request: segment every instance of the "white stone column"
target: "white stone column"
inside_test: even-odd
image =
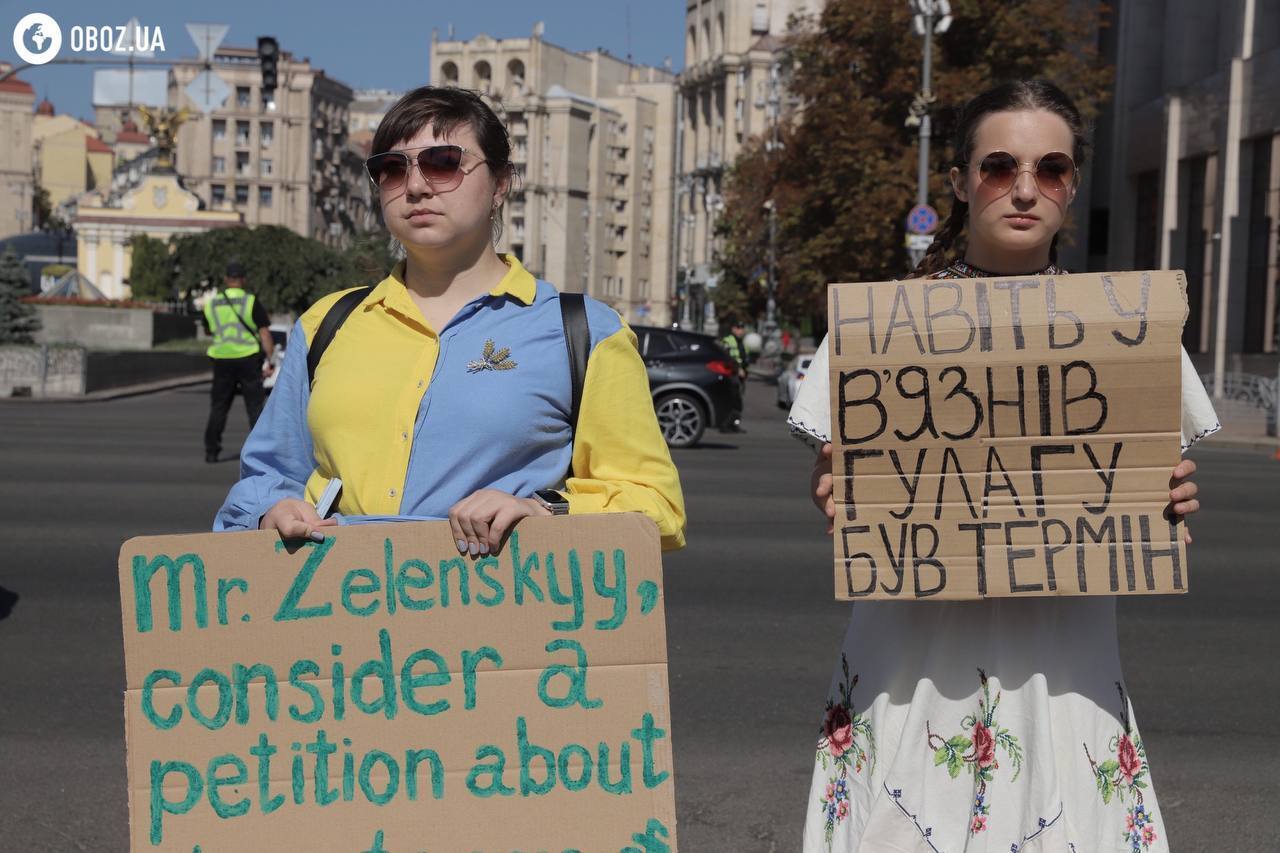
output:
[[[100,285],[97,255],[98,239],[98,234],[95,228],[93,231],[82,232],[80,239],[85,240],[85,268],[80,273],[96,287]]]
[[[113,253],[113,268],[114,278],[113,287],[114,293],[108,294],[111,298],[124,299],[127,295],[124,288],[124,281],[126,274],[124,267],[124,248],[127,237],[122,231],[112,235]]]

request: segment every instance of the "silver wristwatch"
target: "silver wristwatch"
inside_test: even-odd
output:
[[[542,489],[534,492],[534,499],[553,515],[567,515],[569,511],[569,504],[566,497],[558,491],[550,489]]]

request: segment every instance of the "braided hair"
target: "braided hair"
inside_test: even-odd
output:
[[[1087,156],[1088,142],[1084,123],[1078,110],[1070,98],[1054,84],[1043,78],[1005,83],[992,88],[971,99],[960,112],[953,143],[954,156],[951,166],[963,172],[968,168],[977,128],[983,118],[992,113],[1041,109],[1057,115],[1066,123],[1073,137],[1072,157],[1078,169],[1082,167]],[[952,251],[961,249],[959,245],[968,217],[968,204],[956,197],[942,227],[913,273],[914,277],[927,276],[946,268],[953,260]],[[1056,264],[1058,239],[1055,234],[1050,249],[1050,262]]]

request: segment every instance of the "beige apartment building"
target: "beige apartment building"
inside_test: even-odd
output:
[[[242,214],[247,225],[279,225],[331,245],[340,246],[368,219],[368,195],[362,184],[362,157],[348,145],[348,111],[354,95],[349,87],[283,50],[278,65],[279,84],[271,101],[262,100],[260,63],[255,48],[222,47],[215,52],[212,69],[231,90],[222,105],[203,115],[183,92],[204,69],[196,59],[178,63],[172,68],[171,107],[189,107],[193,113],[181,127],[177,139],[177,170],[187,188],[200,197],[211,210],[229,210]]]
[[[680,109],[677,119],[680,157],[677,178],[676,285],[682,324],[705,325],[714,331],[715,259],[721,245],[713,232],[723,209],[723,176],[747,138],[770,133],[772,123],[784,111],[786,98],[777,52],[791,15],[817,15],[825,5],[824,0],[686,0],[684,71],[679,75]]]
[[[383,117],[404,93],[386,89],[355,90],[353,99],[348,110],[348,132],[350,143],[367,156],[374,134]]]
[[[57,114],[53,104],[45,99],[37,108],[32,129],[32,148],[37,184],[48,192],[50,204],[55,207],[74,201],[89,190],[110,188],[115,160],[113,149],[101,139],[96,128],[72,116]]]
[[[33,111],[35,103],[35,94],[31,85],[23,80],[12,77],[0,82],[0,238],[23,233],[32,229],[32,201],[34,189],[32,150]],[[8,64],[0,64],[0,74],[9,69]]]
[[[664,325],[671,321],[671,227],[675,97],[674,77],[669,71],[630,63],[601,51],[573,52],[543,40],[539,27],[527,38],[495,39],[483,34],[467,41],[439,41],[433,34],[430,76],[432,85],[455,85],[484,92],[503,115],[512,139],[513,159],[522,178],[505,208],[500,249],[514,253],[532,272],[566,291],[583,291],[615,307],[629,322]]]

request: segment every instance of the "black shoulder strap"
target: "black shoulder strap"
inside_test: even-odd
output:
[[[259,339],[259,329],[255,328],[251,328],[248,324],[236,309],[225,289],[219,291],[218,296],[221,296],[225,303],[232,311],[241,326],[248,331],[258,345],[260,351],[262,348]],[[248,301],[246,297],[245,307],[247,307]]]
[[[572,388],[571,427],[575,435],[590,351],[590,331],[583,293],[561,293],[560,303],[566,346],[568,352],[571,383]]]
[[[343,324],[351,313],[364,299],[373,290],[373,286],[365,286],[346,293],[333,304],[323,318],[308,348],[307,364],[309,385],[313,383],[316,370],[324,353]]]

